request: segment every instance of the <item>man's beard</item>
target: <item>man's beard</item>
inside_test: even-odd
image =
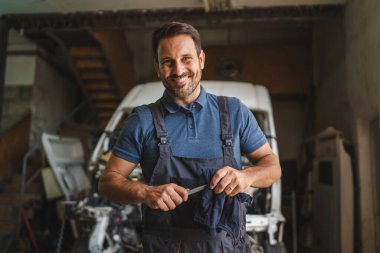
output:
[[[184,73],[180,76],[170,76],[167,81],[167,79],[162,80],[165,87],[168,91],[170,95],[174,96],[182,100],[184,100],[192,94],[196,90],[200,83],[200,77],[194,79],[194,75],[192,75],[188,72],[187,72],[185,73]],[[173,83],[172,85],[170,80],[183,78],[184,77],[189,78],[189,83],[186,84],[184,88],[177,88]]]

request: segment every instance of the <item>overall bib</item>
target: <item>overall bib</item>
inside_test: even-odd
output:
[[[240,226],[240,236],[238,242],[234,242],[229,234],[222,230],[218,230],[216,236],[211,236],[198,224],[193,219],[193,215],[195,206],[202,196],[202,191],[189,196],[188,201],[181,204],[172,211],[166,212],[149,208],[143,204],[143,226],[144,230],[143,243],[143,253],[213,253],[238,253],[249,252],[248,239],[245,230],[245,212],[244,208],[240,208],[239,218]],[[164,116],[165,115],[163,106],[159,100],[155,103],[149,105],[150,112],[151,111],[158,140],[159,157],[150,179],[149,185],[160,185],[170,183],[175,183],[185,188],[191,189],[198,186],[210,183],[204,181],[201,176],[203,170],[210,169],[217,169],[227,166],[238,168],[234,156],[232,141],[232,134],[229,115],[228,102],[226,97],[218,97],[221,126],[221,137],[223,145],[223,157],[206,159],[188,158],[173,156],[168,141],[168,134],[165,127]]]

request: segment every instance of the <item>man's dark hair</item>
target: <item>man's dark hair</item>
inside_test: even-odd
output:
[[[198,56],[200,53],[202,48],[201,47],[201,42],[199,33],[194,27],[190,25],[185,23],[175,22],[168,22],[153,32],[152,39],[152,44],[154,56],[156,63],[158,60],[158,47],[159,43],[162,39],[176,35],[189,35],[193,39],[196,49]]]

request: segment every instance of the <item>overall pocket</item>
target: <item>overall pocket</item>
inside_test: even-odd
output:
[[[146,229],[158,229],[169,228],[171,225],[171,217],[170,213],[159,210],[153,209],[151,209],[145,205],[142,205],[143,219],[143,228]]]

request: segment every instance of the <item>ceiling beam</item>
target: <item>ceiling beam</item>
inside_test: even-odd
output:
[[[324,5],[344,5],[348,0],[202,0],[158,0],[106,0],[108,1],[100,0],[40,0],[1,0],[0,15],[11,14],[53,13],[63,13],[90,12],[144,10],[158,10],[175,9],[179,10],[189,8],[205,8],[206,12],[221,11],[229,9],[271,7],[286,7]]]
[[[230,0],[203,0],[206,13],[213,12],[227,11],[232,9]]]
[[[289,6],[287,7],[294,6],[305,6],[326,5],[342,5],[346,4],[347,0],[230,0],[232,8],[247,8],[268,7],[280,7]]]
[[[25,31],[37,31],[47,29],[58,30],[83,29],[132,29],[153,28],[169,20],[173,20],[187,22],[199,27],[222,26],[226,24],[231,24],[252,22],[275,21],[304,21],[319,20],[334,17],[340,14],[343,8],[341,5],[324,6],[308,6],[246,9],[222,11],[206,13],[203,8],[178,10],[178,9],[167,10],[131,11],[124,11],[114,12],[63,14],[59,13],[49,14],[16,14],[3,16],[9,23],[12,28]]]

